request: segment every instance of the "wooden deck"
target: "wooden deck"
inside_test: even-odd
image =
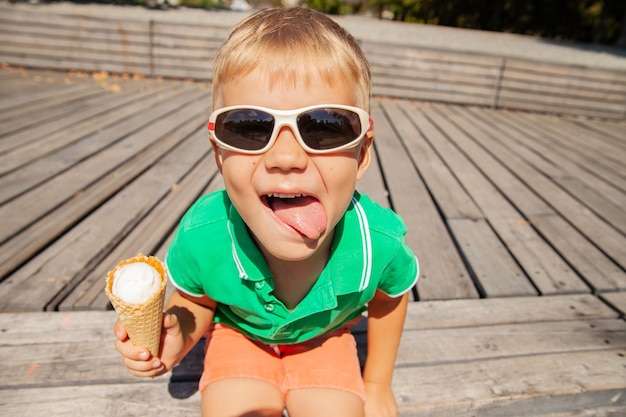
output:
[[[402,416],[626,416],[626,165],[626,122],[535,114],[377,97],[371,111],[376,124],[376,162],[358,188],[403,216],[409,228],[407,240],[420,259],[422,273],[406,323],[394,384]],[[105,273],[121,259],[143,252],[164,256],[170,235],[183,212],[199,195],[222,187],[204,128],[210,105],[210,87],[204,83],[5,68],[0,71],[0,307],[0,414],[33,416],[198,415],[199,398],[193,389],[198,370],[190,360],[171,374],[147,381],[129,377],[113,348],[112,325],[115,319],[103,291]]]

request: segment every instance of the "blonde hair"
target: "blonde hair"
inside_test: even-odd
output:
[[[295,84],[300,81],[310,82],[315,75],[332,86],[338,82],[354,82],[356,105],[368,111],[371,87],[371,79],[369,65],[356,40],[343,28],[324,14],[305,8],[279,8],[259,11],[250,16],[235,27],[226,41],[219,49],[214,59],[213,78],[213,110],[223,107],[220,86],[240,76],[244,76],[260,67],[272,81]]]

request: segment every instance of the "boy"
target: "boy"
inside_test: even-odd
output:
[[[210,138],[226,190],[201,197],[184,216],[169,249],[166,262],[171,281],[177,289],[167,303],[160,359],[149,356],[145,349],[132,345],[119,321],[116,325],[116,346],[130,372],[138,376],[156,376],[171,370],[203,335],[207,335],[204,370],[200,383],[203,416],[281,416],[285,408],[291,417],[314,416],[394,416],[398,413],[391,387],[392,373],[406,311],[407,293],[417,281],[417,261],[404,242],[405,227],[396,215],[355,192],[355,184],[370,166],[373,126],[369,116],[370,76],[368,63],[354,39],[333,21],[322,14],[304,8],[263,10],[240,23],[217,53],[214,65],[213,112],[209,121]],[[362,376],[350,327],[368,309],[368,355]]]

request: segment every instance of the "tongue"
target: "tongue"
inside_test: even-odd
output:
[[[274,198],[272,204],[272,208],[277,217],[283,222],[293,228],[306,237],[314,240],[319,238],[325,230],[326,226],[326,216],[323,208],[321,204],[317,199],[310,197],[299,197],[297,198]]]

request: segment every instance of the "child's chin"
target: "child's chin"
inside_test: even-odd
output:
[[[274,257],[283,261],[296,262],[305,260],[313,256],[316,252],[319,246],[319,241],[312,241],[308,239],[303,239],[301,243],[291,242],[277,247],[276,241],[266,246],[266,250]]]

